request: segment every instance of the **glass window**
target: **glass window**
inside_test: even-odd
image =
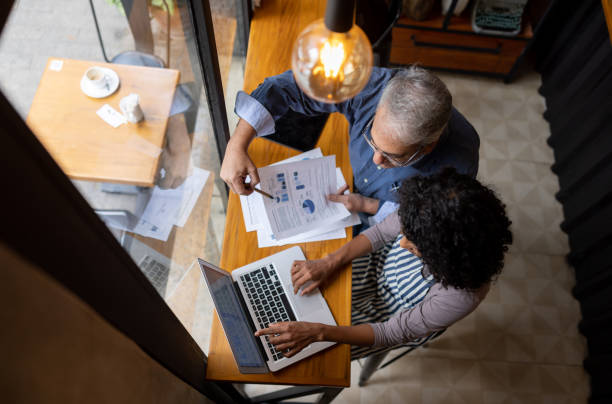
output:
[[[0,84],[4,93],[51,155],[104,222],[205,351],[210,319],[210,307],[196,257],[218,264],[225,221],[226,189],[219,177],[220,161],[199,56],[189,0],[113,0],[71,1],[16,0],[0,40]],[[235,3],[216,0],[211,5],[221,79],[229,112],[233,107],[235,92],[242,87],[244,58],[234,51],[237,28]]]

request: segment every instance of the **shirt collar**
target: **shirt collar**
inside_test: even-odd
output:
[[[410,165],[415,168],[420,169],[426,166],[432,162],[435,161],[437,152],[444,143],[446,143],[449,137],[450,129],[448,123],[446,127],[440,137],[436,145],[432,151],[418,160],[414,164]]]

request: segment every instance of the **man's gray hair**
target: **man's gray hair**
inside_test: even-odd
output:
[[[386,85],[376,111],[384,109],[386,113],[385,123],[391,131],[390,135],[404,145],[427,145],[437,141],[450,119],[452,108],[452,97],[446,86],[439,78],[422,68],[416,66],[412,66],[398,72]]]

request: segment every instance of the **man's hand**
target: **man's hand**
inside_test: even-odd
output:
[[[373,215],[377,213],[379,206],[379,200],[372,198],[366,197],[356,193],[350,193],[345,195],[344,192],[348,189],[348,185],[345,185],[339,189],[336,194],[331,194],[327,196],[328,200],[335,202],[342,203],[350,212],[364,212]]]
[[[294,288],[294,293],[298,292],[299,288],[308,283],[310,283],[302,289],[301,295],[308,294],[317,288],[333,273],[337,266],[330,257],[316,260],[300,261],[294,261],[291,269],[292,281]]]
[[[259,179],[256,166],[249,157],[247,150],[250,142],[255,136],[256,132],[246,121],[240,120],[227,146],[220,172],[220,176],[235,193],[243,195],[247,195],[253,192],[253,186],[259,183]],[[246,175],[249,175],[251,180],[249,184],[245,183]]]
[[[249,157],[247,152],[236,147],[232,147],[228,144],[220,173],[221,177],[235,193],[242,195],[248,195],[253,192],[253,186],[259,183],[259,179],[256,167]],[[247,175],[250,176],[251,182],[247,184],[245,181]]]
[[[269,340],[279,351],[283,352],[285,357],[291,357],[298,353],[313,342],[319,342],[324,340],[323,330],[325,325],[319,323],[301,322],[281,322],[270,324],[268,328],[256,331],[255,336],[270,335]]]
[[[188,172],[190,160],[190,150],[173,153],[167,149],[163,149],[160,161],[160,169],[157,174],[155,182],[161,189],[173,189],[179,187],[186,179]]]
[[[169,117],[167,129],[166,143],[161,155],[159,168],[155,180],[156,185],[163,189],[176,188],[184,182],[187,176],[190,162],[192,136],[188,133],[183,114],[180,114]]]

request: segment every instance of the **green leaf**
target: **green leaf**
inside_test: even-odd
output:
[[[166,7],[163,0],[150,0],[150,4],[157,7],[161,8],[166,11]],[[165,0],[167,4],[169,13],[171,15],[173,15],[174,9],[174,0]]]

